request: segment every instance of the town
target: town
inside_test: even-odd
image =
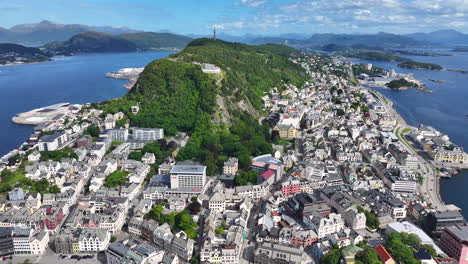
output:
[[[124,263],[327,263],[418,263],[433,264],[466,263],[468,244],[468,227],[460,209],[443,201],[440,196],[439,179],[468,167],[468,155],[446,135],[429,126],[412,127],[401,118],[390,101],[375,90],[362,87],[349,77],[353,72],[351,64],[331,57],[302,52],[290,60],[306,69],[311,79],[302,87],[275,87],[263,96],[263,110],[269,114],[261,121],[270,124],[274,151],[250,158],[250,165],[240,178],[240,157],[227,157],[217,175],[209,175],[206,164],[190,160],[179,160],[178,153],[189,143],[190,135],[182,132],[167,136],[163,128],[134,127],[122,112],[107,113],[92,104],[78,105],[60,104],[60,113],[52,117],[48,111],[33,113],[48,116],[37,124],[29,141],[2,157],[0,191],[6,194],[0,201],[0,258],[6,261],[40,260],[47,263],[78,260],[113,264]],[[203,73],[220,75],[221,69],[217,65],[203,64]],[[137,104],[131,107],[131,113],[138,115],[141,107]],[[391,78],[399,76],[392,71]]]

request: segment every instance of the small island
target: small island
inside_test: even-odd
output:
[[[399,67],[404,68],[422,70],[443,70],[442,66],[438,65],[439,64],[427,63],[417,62],[415,61],[409,60],[398,64]]]
[[[411,81],[404,78],[400,78],[400,79],[393,80],[386,84],[386,88],[387,87],[393,90],[399,90],[397,91],[406,90],[412,88],[414,88],[420,91],[427,93],[432,93],[432,91],[425,89],[423,84],[417,81]]]
[[[387,87],[393,90],[405,90],[411,88],[418,88],[419,86],[417,83],[409,81],[403,78],[395,80],[393,80],[386,84]]]

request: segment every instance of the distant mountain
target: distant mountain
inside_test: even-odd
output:
[[[69,55],[77,53],[90,53],[113,52],[128,52],[159,49],[174,48],[184,48],[192,39],[184,36],[168,33],[158,33],[148,32],[114,35],[92,31],[76,34],[67,41],[59,42],[57,41],[46,44],[44,48],[48,53],[56,55]]]
[[[53,54],[62,55],[67,55],[77,53],[87,53],[110,52],[127,52],[138,51],[138,46],[129,40],[123,39],[113,35],[97,32],[91,31],[89,32],[79,33],[68,40],[63,42],[52,42],[45,45],[44,48],[49,52]]]
[[[268,43],[285,44],[299,48],[316,48],[322,46],[333,44],[340,46],[353,46],[360,45],[368,47],[390,48],[391,47],[407,47],[421,45],[421,43],[407,36],[385,33],[379,33],[377,34],[355,35],[349,34],[315,34],[306,39],[291,39],[279,37],[268,37],[258,38],[253,41],[254,44],[263,44]]]
[[[416,33],[405,35],[412,38],[418,41],[423,42],[435,43],[453,45],[468,45],[468,34],[462,33],[455,30],[441,30],[428,33]]]
[[[141,32],[141,31],[125,28],[117,28],[105,26],[97,27],[85,25],[73,24],[66,25],[64,24],[60,24],[44,20],[38,23],[17,25],[10,28],[11,29],[0,28],[0,42],[4,42],[31,45],[42,45],[49,42],[56,41],[64,41],[81,32],[96,31],[111,34],[120,34]]]
[[[13,64],[22,64],[27,63],[49,61],[50,56],[46,54],[41,50],[37,48],[33,48],[27,47],[21,45],[8,43],[3,43],[5,44],[0,44],[0,65]]]

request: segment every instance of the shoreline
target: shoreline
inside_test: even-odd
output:
[[[384,103],[394,111],[397,116],[398,123],[400,123],[400,126],[405,127],[412,127],[410,128],[417,129],[413,126],[408,124],[406,121],[396,109],[395,106],[394,108],[395,104],[393,101],[374,89],[370,87],[363,87],[367,89],[368,89],[383,99],[383,103]],[[447,179],[451,179],[449,178],[442,177],[436,174],[435,175],[435,191],[432,191],[436,196],[441,204],[447,211],[448,207],[452,204],[447,204],[447,202],[443,199],[442,195],[441,182],[442,178]],[[458,176],[462,174],[463,174],[463,169],[462,171],[456,174]],[[416,153],[417,157],[423,159],[420,155]],[[425,182],[429,180],[428,178],[425,178],[424,181]],[[420,193],[418,193],[418,195],[423,195]],[[420,185],[418,186],[422,186],[424,185]]]

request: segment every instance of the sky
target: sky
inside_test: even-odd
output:
[[[429,32],[440,29],[454,29],[468,34],[468,0],[12,0],[0,0],[0,26],[7,28],[17,24],[32,23],[47,20],[64,24],[83,24],[97,26],[107,26],[126,27],[148,31],[167,31],[183,34],[195,34],[206,35],[211,34],[214,25],[218,32],[233,35],[255,34],[266,35],[277,35],[289,33],[311,34],[316,33],[367,33],[386,32],[400,34],[418,32]]]

